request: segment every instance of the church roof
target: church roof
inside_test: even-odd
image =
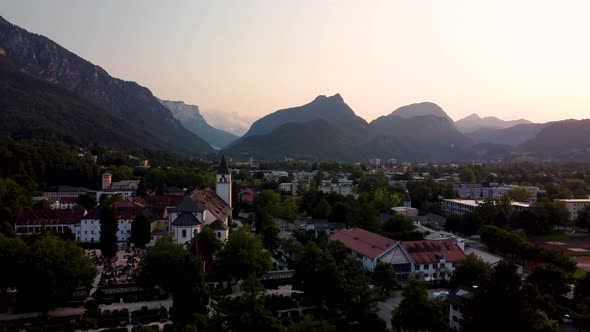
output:
[[[182,212],[172,223],[173,226],[191,226],[200,225],[201,223],[192,213],[188,212]]]
[[[221,221],[218,219],[216,220],[210,224],[207,225],[208,228],[209,226],[212,230],[221,231],[226,230],[228,229],[226,225]]]
[[[223,156],[222,154],[222,158],[220,162],[217,174],[226,174],[224,175],[230,174],[229,169],[229,167],[224,154]]]
[[[216,194],[216,192],[209,188],[206,189],[195,191],[190,195],[195,204],[201,208],[201,211],[206,210],[213,214],[217,219],[221,220],[225,220],[232,214],[232,210],[228,203]]]
[[[174,211],[181,212],[202,212],[203,210],[202,205],[200,205],[190,196],[188,196],[184,198],[182,202],[175,207]]]

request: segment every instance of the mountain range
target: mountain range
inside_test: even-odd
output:
[[[511,120],[510,121],[502,120],[496,117],[492,116],[485,117],[483,118],[478,115],[474,113],[466,117],[455,122],[456,128],[463,133],[468,133],[473,132],[479,129],[489,128],[492,129],[503,129],[511,127],[522,124],[529,124],[533,123],[525,119]]]
[[[196,135],[200,136],[216,149],[219,149],[227,145],[238,138],[238,136],[210,126],[200,112],[198,106],[186,104],[181,101],[171,101],[158,99],[172,114],[184,127]]]
[[[148,89],[137,84],[112,77],[103,69],[85,60],[45,37],[28,32],[0,18],[0,134],[26,138],[31,136],[56,137],[75,143],[97,143],[126,148],[154,148],[168,150],[192,157],[214,156],[216,149],[239,159],[282,159],[286,157],[299,159],[357,161],[372,158],[431,161],[489,160],[518,160],[523,157],[545,160],[590,160],[590,120],[569,120],[538,124],[526,120],[504,121],[494,117],[480,117],[475,114],[454,122],[440,106],[428,101],[401,107],[368,123],[351,109],[340,95],[318,97],[306,104],[276,111],[257,120],[243,136],[239,137],[210,126],[195,105],[157,99]]]
[[[52,125],[45,126],[42,121],[36,122],[37,129],[56,130],[66,135],[73,136],[78,135],[69,131],[68,122],[74,122],[83,113],[77,112],[82,106],[87,110],[82,121],[92,121],[93,115],[97,127],[104,126],[97,123],[104,117],[113,120],[111,128],[118,133],[121,140],[117,145],[124,147],[146,147],[169,150],[189,156],[202,156],[215,151],[208,143],[182,126],[148,89],[137,84],[111,77],[104,69],[87,61],[45,37],[31,33],[11,23],[0,17],[0,46],[11,65],[14,76],[27,75],[27,79],[22,79],[20,88],[26,94],[30,91],[36,91],[35,96],[37,103],[30,102],[28,106],[33,107],[37,104],[53,103],[65,122],[53,121]],[[28,119],[25,115],[31,112],[21,112],[19,103],[14,100],[5,102],[12,104],[12,112],[2,112],[0,122],[4,123],[8,120],[27,123]],[[7,90],[2,91],[10,97],[11,76],[3,75],[0,79]],[[77,137],[87,142],[105,143],[101,135],[93,140],[88,140],[86,135]],[[61,95],[60,91],[66,91],[68,101],[61,105]],[[53,96],[46,96],[38,90],[48,88]],[[51,84],[55,89],[40,86],[37,81]],[[3,132],[14,130],[4,124]],[[76,99],[81,106],[72,108],[76,104],[72,98]],[[29,84],[39,86],[29,88]]]

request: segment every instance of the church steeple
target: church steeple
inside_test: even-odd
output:
[[[225,155],[223,155],[221,160],[219,166],[216,177],[216,192],[218,196],[222,198],[225,202],[229,204],[230,208],[232,205],[232,178],[229,166],[226,160]]]

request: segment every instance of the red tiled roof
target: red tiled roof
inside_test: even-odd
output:
[[[382,236],[378,234],[367,231],[360,228],[356,228],[354,229],[343,229],[330,236],[330,240],[336,240],[341,242],[348,248],[353,251],[371,259],[374,259],[378,257],[384,252],[392,247],[396,242],[396,241]]]
[[[112,206],[119,209],[120,208],[130,208],[138,206],[128,200],[122,199],[112,203]]]
[[[428,264],[439,263],[439,258],[436,257],[436,254],[442,254],[447,262],[455,262],[465,258],[464,252],[460,249],[458,245],[447,239],[443,240],[434,240],[412,241],[407,241],[401,242],[401,245],[408,254],[414,264]]]
[[[25,210],[19,215],[16,221],[16,225],[45,225],[76,224],[80,222],[85,213],[85,209],[44,209],[40,210]]]

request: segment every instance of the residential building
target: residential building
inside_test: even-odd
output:
[[[461,286],[455,290],[447,296],[447,301],[449,304],[449,326],[452,330],[459,331],[461,330],[464,321],[463,314],[465,313],[465,309],[473,298],[475,294],[474,288],[466,286]]]
[[[397,207],[393,207],[391,210],[397,214],[413,218],[418,216],[418,209],[410,207],[403,206],[399,206]]]
[[[459,245],[448,239],[437,240],[407,241],[399,242],[359,228],[354,229],[343,229],[330,236],[330,240],[342,242],[349,252],[361,261],[365,269],[372,271],[378,262],[385,262],[392,265],[400,281],[406,281],[410,275],[416,275],[426,281],[449,280],[457,262],[466,256]]]
[[[50,200],[54,200],[66,197],[76,198],[82,194],[87,194],[94,195],[96,191],[87,188],[70,186],[68,185],[62,185],[58,186],[48,187],[43,193],[42,196]]]
[[[289,182],[287,183],[280,183],[279,185],[279,189],[284,192],[289,193],[294,196],[297,195],[297,183]]]
[[[474,212],[479,205],[483,203],[483,200],[477,200],[455,199],[443,199],[441,203],[441,209],[443,214],[447,216],[453,214],[460,214],[460,215],[471,212]],[[521,211],[529,208],[531,206],[527,203],[517,202],[512,202],[511,205],[515,211]]]
[[[32,235],[40,232],[44,230],[54,230],[58,232],[65,232],[67,227],[78,241],[80,237],[80,221],[86,214],[86,209],[42,209],[40,210],[26,210],[20,213],[15,222],[15,233],[21,236]]]
[[[576,220],[578,214],[585,206],[590,204],[590,198],[586,199],[561,199],[557,200],[560,201],[564,202],[568,210],[570,219],[572,221]]]
[[[85,243],[91,243],[100,242],[101,227],[100,224],[100,214],[101,208],[97,207],[90,210],[80,221],[80,236],[78,240]],[[122,207],[117,209],[117,242],[129,242],[131,238],[131,226],[133,221],[138,213],[142,213],[142,207]]]
[[[344,223],[340,223],[330,222],[326,219],[309,219],[306,224],[302,225],[304,230],[309,231],[313,231],[316,238],[318,237],[319,233],[323,231],[326,235],[330,236],[343,229],[347,227]]]

